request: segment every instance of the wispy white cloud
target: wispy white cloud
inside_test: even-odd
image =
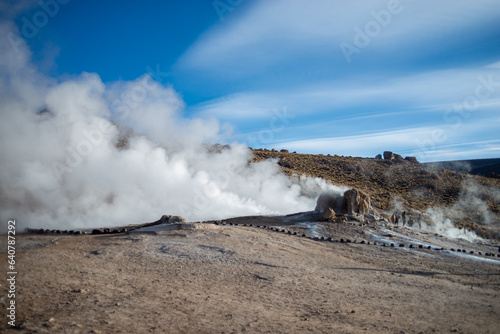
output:
[[[387,19],[389,23],[377,34],[371,38],[369,49],[383,49],[390,54],[398,48],[400,53],[402,47],[410,47],[418,53],[428,53],[430,48],[422,47],[421,42],[428,45],[431,41],[437,47],[456,41],[456,32],[466,33],[474,28],[500,16],[500,7],[495,0],[465,1],[467,0],[453,1],[369,0],[352,2],[320,0],[313,1],[299,0],[279,0],[277,1],[258,1],[239,19],[217,27],[204,34],[185,54],[180,60],[179,65],[184,68],[201,70],[205,73],[212,73],[222,77],[233,76],[251,75],[254,70],[266,70],[271,66],[279,66],[284,62],[289,63],[291,59],[300,60],[306,55],[315,58],[322,54],[334,61],[342,60],[341,65],[346,66],[339,44],[343,42],[354,44],[355,26],[364,31],[368,23],[376,20],[373,13],[388,11],[388,7],[397,8],[397,14],[393,14]]]
[[[34,0],[5,0],[0,2],[0,18],[7,19],[12,19],[19,15],[36,6],[38,1]]]
[[[437,147],[431,150],[426,151],[424,156],[421,156],[425,159],[421,162],[445,161],[471,159],[480,159],[486,157],[496,157],[500,156],[500,140],[486,140],[482,141],[461,142],[450,145],[445,145]]]
[[[192,110],[197,113],[214,115],[223,119],[229,118],[236,121],[243,119],[259,119],[268,117],[267,111],[272,108],[286,105],[296,114],[316,114],[327,113],[348,108],[362,108],[366,110],[366,105],[375,109],[396,103],[401,105],[399,112],[417,111],[444,112],[457,104],[467,103],[471,97],[477,109],[496,107],[500,106],[500,69],[488,66],[483,68],[473,69],[440,70],[414,75],[394,77],[388,79],[376,78],[362,82],[357,79],[339,82],[333,81],[293,88],[286,90],[278,90],[242,92],[232,94],[193,106]],[[347,117],[354,116],[350,113]]]
[[[384,0],[347,2],[320,0],[309,2],[302,0],[256,1],[237,18],[207,32],[180,58],[177,67],[184,73],[203,73],[201,81],[220,86],[225,93],[188,108],[197,116],[214,116],[222,120],[232,122],[241,130],[235,137],[241,140],[256,136],[267,129],[272,109],[285,107],[295,117],[283,132],[273,134],[273,138],[261,146],[278,145],[300,151],[370,156],[386,148],[416,154],[427,154],[426,159],[435,159],[446,146],[446,155],[469,154],[463,143],[478,143],[478,152],[494,154],[496,145],[498,120],[496,114],[500,106],[500,64],[494,54],[481,62],[473,60],[446,63],[445,58],[461,57],[482,35],[494,33],[484,25],[500,20],[500,9],[495,0],[465,1],[436,1]],[[392,9],[392,13],[377,33],[368,34],[371,40],[368,46],[361,48],[367,55],[348,65],[338,45],[343,42],[353,44],[357,29],[364,31]],[[443,134],[436,140],[436,131]],[[424,146],[428,154],[418,146]],[[481,143],[489,143],[488,149]]]
[[[430,130],[427,128],[418,128],[414,129],[410,129],[391,131],[378,132],[369,134],[338,137],[322,138],[318,138],[306,140],[299,140],[280,143],[280,146],[303,152],[326,153],[330,152],[342,155],[352,155],[352,152],[357,152],[362,156],[371,156],[375,153],[390,149],[396,151],[400,151],[414,145],[415,136],[423,136]]]
[[[466,159],[483,158],[486,156],[500,156],[500,140],[481,140],[477,141],[464,139],[460,141],[456,141],[451,144],[447,144],[437,141],[433,145],[423,146],[424,150],[420,150],[419,143],[428,142],[436,131],[442,131],[441,136],[448,137],[450,134],[443,129],[435,128],[414,128],[392,131],[377,132],[369,134],[326,138],[318,138],[307,140],[300,140],[276,143],[277,147],[281,147],[300,152],[321,153],[327,153],[350,156],[355,152],[357,156],[368,157],[372,157],[387,150],[393,151],[406,156],[415,156],[422,162],[453,160],[460,159]]]

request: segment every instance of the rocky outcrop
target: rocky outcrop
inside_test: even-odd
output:
[[[278,165],[282,167],[288,168],[292,168],[292,166],[288,161],[286,157],[281,157],[279,161],[278,160]]]
[[[394,160],[394,154],[392,152],[388,151],[384,151],[383,154],[384,161],[385,160]]]
[[[405,160],[409,161],[411,163],[419,163],[417,159],[416,158],[416,157],[407,156],[406,158],[405,156]]]
[[[402,163],[406,164],[411,163],[418,163],[416,157],[412,157],[408,156],[404,158],[400,155],[392,152],[390,151],[384,151],[383,156],[384,160],[386,160],[397,163]],[[375,159],[379,158],[379,154]]]
[[[385,151],[383,154],[384,160],[395,161],[404,161],[404,158],[400,155],[389,151]]]
[[[401,161],[405,159],[401,156],[401,155],[393,153],[394,158],[392,159],[394,160],[396,160]]]
[[[370,198],[365,192],[357,189],[349,189],[344,194],[333,192],[325,192],[319,196],[315,210],[319,213],[319,220],[337,220],[343,216],[348,215],[364,217],[364,215],[371,213],[372,209]]]
[[[164,215],[163,215],[160,220],[163,223],[181,223],[186,222],[186,219],[180,216]]]
[[[343,194],[335,192],[324,192],[319,196],[315,210],[322,214],[325,212],[329,212],[330,208],[334,213],[343,214],[347,213],[347,208],[345,203],[345,199]]]
[[[371,207],[370,199],[368,195],[362,191],[355,189],[350,189],[344,193],[344,197],[346,205],[346,209],[348,214],[362,214],[362,215],[370,213]]]

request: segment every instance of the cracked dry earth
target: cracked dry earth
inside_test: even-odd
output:
[[[72,236],[29,235],[18,236],[17,267],[17,329],[8,328],[4,315],[0,327],[1,333],[305,333],[365,333],[370,332],[393,333],[498,333],[500,326],[500,266],[497,261],[481,262],[432,251],[415,252],[404,249],[353,243],[323,242],[249,226],[199,224],[184,224],[182,229],[157,229],[127,234]],[[2,280],[0,302],[5,313],[5,280]],[[353,225],[351,236],[363,229],[367,237],[370,227]],[[6,272],[6,252],[1,254],[1,271]],[[259,218],[247,218],[242,221],[258,224]],[[351,224],[341,227],[346,235]],[[404,229],[398,229],[400,235],[407,233]]]

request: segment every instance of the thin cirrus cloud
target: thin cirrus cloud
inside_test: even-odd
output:
[[[203,116],[214,115],[219,119],[230,120],[244,130],[245,124],[252,121],[263,129],[268,127],[269,120],[273,115],[271,108],[285,107],[292,117],[286,130],[273,135],[276,144],[304,152],[326,152],[363,155],[370,156],[386,148],[405,151],[424,160],[454,158],[461,154],[470,156],[470,147],[462,142],[469,140],[476,144],[475,157],[481,157],[480,153],[498,155],[498,150],[491,150],[491,139],[498,138],[500,97],[500,72],[495,66],[473,70],[437,71],[372,85],[341,87],[336,83],[304,88],[305,90],[236,94],[207,102],[193,109]],[[450,133],[444,138],[424,145],[431,136],[431,127]],[[442,145],[448,145],[446,156],[435,152]],[[241,134],[239,140],[244,141],[253,133]],[[474,139],[484,135],[485,145]],[[339,138],[330,138],[333,131]],[[352,137],[349,133],[361,134]]]
[[[287,106],[295,115],[330,114],[336,110],[341,114],[343,110],[363,107],[369,105],[374,109],[387,108],[388,104],[396,104],[400,112],[402,107],[409,112],[416,109],[421,114],[425,112],[444,113],[458,105],[468,104],[468,99],[472,98],[478,106],[472,105],[468,108],[477,109],[479,114],[482,109],[500,106],[500,72],[500,68],[493,66],[487,66],[483,68],[470,70],[466,69],[437,71],[403,77],[374,81],[370,83],[340,82],[335,81],[312,85],[286,90],[244,92],[231,94],[202,103],[191,108],[193,112],[204,115],[214,115],[219,118],[231,118],[235,120],[261,119],[266,120],[269,116],[269,107],[278,107],[282,104]],[[343,117],[348,118],[355,116],[351,113],[345,113]],[[480,95],[475,101],[476,91]]]
[[[412,53],[397,51],[397,53],[415,57],[429,53],[430,45],[434,48],[445,47],[457,42],[457,32],[464,32],[459,39],[466,39],[477,34],[477,28],[483,27],[485,23],[493,22],[500,16],[500,8],[495,1],[487,0],[474,2],[464,1],[443,1],[439,2],[402,0],[398,1],[362,1],[352,2],[319,0],[312,2],[301,0],[283,1],[259,1],[240,17],[207,32],[191,47],[179,61],[181,67],[202,71],[206,73],[216,72],[225,76],[235,75],[237,78],[254,70],[265,70],[296,58],[300,62],[303,56],[326,57],[330,60],[342,60],[343,56],[338,44],[345,42],[355,46],[355,27],[365,30],[369,22],[374,20],[374,14],[394,8],[396,13],[385,19],[386,23],[366,47],[366,51],[379,49],[391,53],[403,46],[411,49]],[[232,71],[243,64],[247,67],[247,71]],[[345,62],[330,65],[336,67],[346,66]]]
[[[234,123],[239,132],[234,136],[242,140],[268,128],[275,108],[286,108],[293,118],[286,130],[273,134],[272,140],[261,144],[268,146],[286,144],[306,152],[317,152],[320,147],[327,153],[336,153],[339,146],[321,143],[360,142],[343,146],[353,148],[352,155],[371,155],[383,145],[434,160],[438,155],[423,152],[414,145],[415,138],[425,140],[424,128],[447,128],[458,121],[462,124],[460,133],[428,149],[433,152],[446,145],[448,157],[471,153],[468,143],[475,143],[477,151],[491,156],[499,151],[490,147],[498,137],[497,131],[483,124],[497,124],[495,113],[500,106],[500,44],[495,36],[500,20],[500,6],[489,0],[473,2],[463,1],[368,1],[352,3],[319,0],[313,2],[289,1],[258,2],[239,15],[202,35],[177,62],[176,69],[182,73],[201,74],[194,85],[216,87],[214,95],[201,103],[189,105],[188,112],[198,115],[213,116]],[[376,17],[390,10],[394,12],[377,34],[372,34],[368,45],[358,48],[359,52],[350,54],[348,62],[340,47],[342,42],[355,46],[356,29],[365,30]],[[465,133],[481,135],[481,141],[471,135],[466,137]],[[366,146],[365,139],[379,144]],[[335,125],[334,132],[324,124]],[[411,133],[411,141],[407,140],[406,133]],[[474,99],[479,89],[480,97]]]
[[[460,138],[455,138],[453,144],[442,144],[439,138],[456,137],[451,128],[428,127],[418,128],[403,129],[392,131],[386,131],[361,135],[292,141],[279,143],[280,147],[286,147],[293,150],[300,151],[306,150],[313,153],[319,153],[333,151],[340,155],[350,155],[354,151],[359,152],[363,156],[371,156],[373,152],[382,153],[387,147],[391,147],[404,155],[416,156],[423,161],[434,161],[457,160],[462,159],[466,155],[469,159],[480,158],[486,156],[498,156],[500,153],[500,140],[460,141]],[[471,129],[464,129],[465,132],[470,132]],[[411,150],[407,150],[408,147],[415,147]],[[500,124],[497,121],[497,129]],[[463,130],[458,127],[458,131]]]
[[[6,20],[7,19],[11,19],[24,12],[36,6],[37,2],[36,0],[5,0],[0,3],[0,19]]]

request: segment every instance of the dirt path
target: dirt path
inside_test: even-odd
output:
[[[500,265],[447,256],[437,252],[419,253],[402,249],[369,245],[322,242],[253,227],[205,224],[188,225],[189,229],[112,235],[62,236],[26,235],[18,238],[18,244],[30,246],[17,252],[17,322],[22,329],[10,329],[3,315],[0,330],[6,333],[238,333],[248,332],[271,333],[364,333],[368,332],[401,333],[459,332],[464,333],[497,333],[500,326]],[[6,307],[5,284],[3,279],[0,300],[4,315]],[[6,253],[1,253],[1,271],[6,274]]]

